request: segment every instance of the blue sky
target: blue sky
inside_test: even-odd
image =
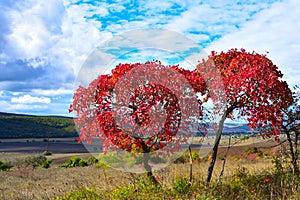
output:
[[[242,47],[249,51],[255,50],[260,53],[269,52],[268,56],[281,70],[290,85],[300,84],[300,36],[300,0],[267,0],[227,1],[217,0],[213,1],[205,0],[200,1],[192,0],[159,0],[147,1],[129,0],[125,1],[51,0],[44,1],[38,0],[26,0],[22,1],[0,0],[0,111],[31,114],[52,115],[68,115],[68,107],[72,100],[72,95],[75,81],[79,71],[88,55],[100,44],[116,35],[137,29],[152,28],[167,29],[181,33],[201,46],[208,54],[211,50],[224,51],[234,47],[238,48]]]

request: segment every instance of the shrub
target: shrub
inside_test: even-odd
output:
[[[133,185],[129,185],[131,186],[127,186],[119,187],[113,190],[111,194],[112,199],[131,199],[135,190]]]
[[[8,162],[4,162],[0,160],[0,172],[3,171],[9,171],[13,166]]]
[[[88,188],[81,188],[81,189],[71,192],[67,193],[65,196],[61,197],[58,197],[54,200],[91,200],[91,199],[95,200],[99,200],[103,199],[101,195],[94,189]]]
[[[199,160],[200,158],[198,153],[196,152],[192,152],[192,160],[195,161]]]
[[[50,165],[52,162],[52,160],[51,159],[47,159],[46,162],[45,160],[41,167],[46,169],[50,167]]]
[[[191,187],[191,183],[185,178],[179,178],[178,180],[172,183],[173,189],[174,190],[179,193],[182,194],[188,193],[189,192]]]
[[[186,152],[183,154],[174,161],[174,163],[186,163],[190,162],[190,157],[189,152]],[[192,152],[192,160],[194,161],[198,161],[202,160],[205,161],[208,159],[204,158],[200,159],[200,157],[198,153],[196,152]]]
[[[80,167],[84,167],[89,165],[88,164],[87,161],[86,161],[82,159],[80,159],[78,163],[79,168]]]
[[[24,159],[23,163],[23,167],[33,166],[31,167],[34,169],[43,165],[44,161],[45,163],[47,159],[45,156],[41,155],[36,155],[38,156],[30,156]]]
[[[89,157],[86,161],[88,165],[93,165],[98,163],[98,159],[93,156]]]
[[[53,154],[53,153],[48,151],[44,151],[43,154],[45,156],[49,156]]]
[[[62,164],[57,167],[66,168],[79,167],[83,167],[88,166],[88,162],[84,160],[81,158],[76,157],[72,157],[63,164]]]
[[[125,155],[121,154],[119,154],[116,152],[107,152],[106,154],[102,153],[99,154],[98,159],[99,163],[96,165],[99,167],[114,167],[112,168],[125,167],[123,166],[129,167],[142,163],[143,155],[139,155],[127,153]],[[152,158],[149,159],[154,162],[158,160],[156,160]]]
[[[253,154],[257,154],[258,152],[259,156],[262,156],[263,154],[263,152],[259,149],[256,147],[250,147],[246,149],[245,152],[246,155]]]

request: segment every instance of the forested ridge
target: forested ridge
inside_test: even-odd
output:
[[[74,137],[78,136],[75,127],[74,123],[73,118],[69,117],[53,116],[44,116],[24,115],[20,114],[4,113],[0,112],[0,139],[17,138],[47,138],[48,136],[52,138],[57,137]]]

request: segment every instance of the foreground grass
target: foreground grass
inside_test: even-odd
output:
[[[160,183],[159,185],[152,185],[145,176],[138,176],[131,179],[131,182],[124,185],[115,186],[111,188],[106,188],[99,185],[95,185],[91,187],[83,187],[73,192],[69,192],[63,196],[54,198],[58,200],[83,199],[197,199],[201,200],[220,199],[293,199],[300,199],[300,191],[298,191],[300,184],[299,176],[296,176],[289,172],[283,171],[272,170],[268,168],[259,171],[249,170],[244,166],[238,165],[233,168],[230,168],[231,174],[227,174],[221,183],[214,180],[209,187],[205,187],[205,182],[201,170],[197,169],[198,174],[195,175],[192,183],[191,184],[187,178],[186,170],[187,165],[180,165],[176,166],[171,166],[169,171],[163,170],[157,177]],[[262,162],[258,165],[262,168]]]
[[[221,169],[222,160],[218,160],[214,175],[214,180],[209,188],[204,187],[204,182],[209,162],[198,162],[193,165],[193,171],[194,179],[192,183],[188,182],[189,172],[189,164],[175,164],[154,173],[160,184],[157,186],[151,184],[143,174],[137,174],[127,173],[111,169],[98,168],[94,166],[90,166],[81,168],[57,168],[54,166],[48,169],[15,168],[13,171],[0,173],[0,199],[208,199],[300,199],[300,193],[298,192],[299,180],[289,172],[276,170],[270,159],[262,159],[250,161],[245,160],[239,161],[229,158],[226,168],[224,176],[221,183],[217,183],[217,179]]]

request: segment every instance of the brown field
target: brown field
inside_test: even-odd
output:
[[[84,187],[91,187],[101,188],[101,190],[111,189],[121,185],[129,184],[138,175],[124,172],[112,169],[108,169],[98,168],[94,166],[90,166],[81,168],[57,168],[57,164],[60,164],[72,156],[77,156],[83,158],[90,156],[89,153],[63,153],[59,152],[47,157],[54,160],[49,169],[16,168],[10,172],[0,172],[0,199],[50,199],[57,196],[61,196],[68,192],[80,189]],[[247,148],[256,146],[261,148],[267,155],[275,151],[271,147],[277,144],[268,140],[262,141],[259,139],[250,139],[243,142],[236,143],[229,151],[224,177],[229,176],[239,167],[246,167],[250,173],[256,173],[265,170],[271,170],[272,164],[270,157],[262,158],[258,160],[241,160],[235,159]],[[165,184],[171,183],[180,177],[189,177],[189,164],[171,164],[170,166],[154,173],[163,179]],[[206,175],[209,161],[193,163],[193,172],[194,176],[204,179]],[[14,153],[6,152],[0,154],[0,160],[15,162],[22,158],[33,154],[28,154],[24,152]],[[220,172],[223,160],[218,159],[213,176],[215,180]],[[223,156],[227,149],[226,138],[222,140],[222,145],[219,150],[219,156]],[[58,143],[63,147],[67,141]],[[17,141],[6,141],[8,143]],[[6,144],[3,141],[0,145]],[[197,148],[192,151],[199,151]]]
[[[36,139],[2,139],[0,145],[0,152],[4,153],[31,153],[36,154],[44,152],[46,150],[50,151],[54,153],[86,153],[88,152],[83,144],[77,142],[75,138],[51,138],[49,142],[44,141],[45,139],[38,138]]]
[[[67,192],[81,189],[83,187],[96,187],[102,190],[115,188],[118,186],[129,184],[136,175],[131,174],[112,169],[103,169],[92,166],[81,168],[75,168],[61,169],[53,167],[47,169],[31,170],[20,172],[17,171],[13,172],[2,172],[0,175],[0,195],[1,199],[48,199],[63,195]],[[165,184],[171,183],[181,177],[189,177],[189,164],[173,164],[163,170],[154,173],[163,178]],[[225,171],[225,176],[231,175],[237,167],[247,167],[251,173],[257,172],[257,170],[268,170],[271,166],[270,160],[262,160],[264,161],[246,162],[241,162],[229,161],[227,166],[231,166]],[[194,164],[193,168],[194,172],[194,176],[198,177],[205,178],[206,171],[209,163],[207,162]],[[220,171],[221,163],[219,160],[215,170],[214,177],[217,177]]]

